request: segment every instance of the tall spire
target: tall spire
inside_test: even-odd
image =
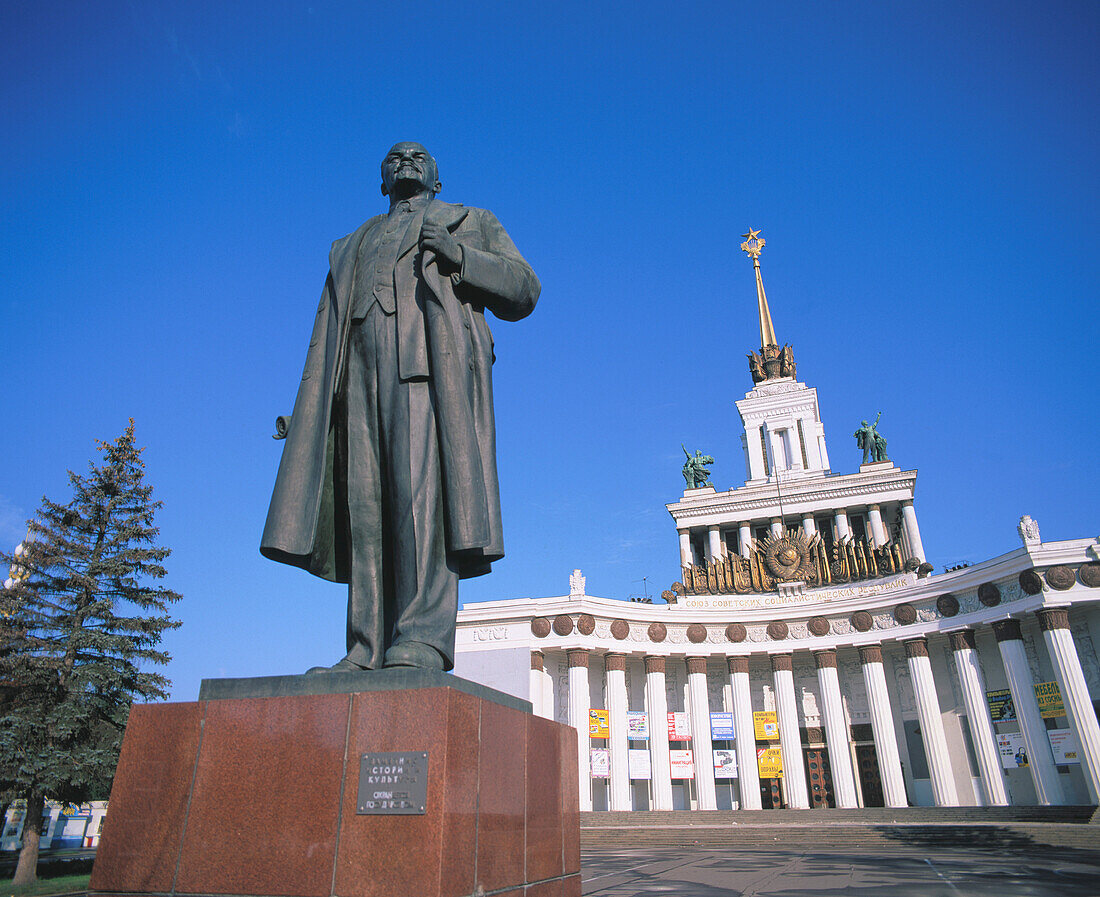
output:
[[[748,355],[751,375],[755,383],[786,377],[794,378],[796,374],[792,348],[788,345],[781,349],[776,338],[762,279],[759,257],[766,240],[760,236],[760,231],[750,228],[741,247],[753,260],[757,292],[760,335],[761,339],[760,354],[752,353]]]
[[[741,249],[747,253],[753,260],[757,290],[759,321],[761,340],[761,347],[778,346],[763,285],[759,257],[766,240],[760,236],[760,231],[751,229],[744,236],[747,240],[741,244]]]

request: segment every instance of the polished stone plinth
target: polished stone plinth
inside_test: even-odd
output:
[[[198,702],[135,706],[131,713],[89,889],[97,894],[290,895],[305,897],[463,897],[485,894],[512,897],[580,897],[577,735],[573,728],[531,715],[525,702],[445,674],[414,670],[325,676],[205,681]],[[428,753],[427,803],[424,815],[362,815],[356,812],[361,754],[392,751]]]

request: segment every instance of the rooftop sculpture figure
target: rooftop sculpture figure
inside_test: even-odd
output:
[[[487,210],[440,202],[437,162],[420,143],[396,143],[381,162],[382,190],[390,208],[335,242],[293,413],[284,428],[285,443],[260,549],[266,557],[348,585],[347,654],[332,667],[314,667],[309,673],[401,666],[446,670],[453,667],[458,580],[484,574],[504,555],[496,463],[492,387],[493,340],[483,314],[485,308],[504,321],[520,320],[534,310],[541,284],[494,215]]]
[[[714,463],[715,459],[709,455],[704,455],[697,449],[693,456],[682,443],[682,448],[687,459],[682,468],[682,472],[688,488],[699,488],[712,485],[709,478],[710,472],[706,465]]]
[[[863,450],[863,463],[885,461],[889,460],[887,456],[887,439],[877,432],[877,424],[881,417],[881,410],[874,423],[870,424],[865,420],[861,420],[861,425],[853,434],[857,442],[857,446]]]

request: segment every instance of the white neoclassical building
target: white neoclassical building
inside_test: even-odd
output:
[[[1100,795],[1100,660],[1100,538],[1043,543],[1035,520],[1021,518],[1019,547],[982,563],[936,575],[926,561],[914,506],[916,471],[896,468],[871,422],[861,427],[867,460],[855,474],[832,473],[815,390],[797,380],[793,351],[775,338],[759,268],[760,234],[751,231],[742,247],[754,259],[762,350],[749,357],[754,386],[736,405],[744,427],[745,484],[721,493],[706,482],[705,457],[688,458],[682,497],[667,506],[678,533],[682,576],[656,605],[587,596],[580,570],[573,571],[566,596],[477,603],[460,611],[455,673],[530,700],[536,713],[578,728],[581,809],[611,810],[812,807],[1096,804]]]

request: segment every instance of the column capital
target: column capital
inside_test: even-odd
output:
[[[953,651],[958,651],[966,649],[976,649],[975,631],[971,628],[954,631],[949,633],[950,644]]]
[[[743,673],[747,674],[749,671],[749,658],[744,655],[727,656],[727,661],[728,669],[731,674],[738,673]]]
[[[906,640],[904,643],[906,654],[908,658],[921,657],[929,657],[927,641],[923,636],[915,639]]]
[[[626,667],[626,656],[624,653],[610,652],[604,655],[605,670],[609,671],[616,670],[621,670],[625,671]]]
[[[690,656],[686,658],[687,668],[689,674],[701,674],[706,675],[707,669],[707,658],[699,656]]]
[[[1012,640],[1022,640],[1022,634],[1020,622],[1015,619],[1010,618],[1003,620],[992,622],[992,627],[996,638],[998,642],[1002,642]]]
[[[690,528],[686,527],[678,527],[677,530],[678,535],[690,535]]]
[[[1068,608],[1064,607],[1053,607],[1051,608],[1041,608],[1036,612],[1042,631],[1051,631],[1059,629],[1069,629]]]
[[[861,664],[882,663],[883,661],[881,649],[881,645],[876,644],[874,645],[863,645],[858,648]]]
[[[792,654],[787,653],[775,654],[770,655],[771,664],[773,671],[792,671]]]
[[[568,666],[570,669],[580,667],[589,668],[589,650],[584,648],[574,648],[567,651],[568,661]]]
[[[544,656],[543,652],[535,650],[537,651],[531,651],[531,657],[530,661],[532,670],[540,671],[544,670]]]
[[[645,656],[644,661],[646,674],[656,673],[665,674],[665,658],[662,656]]]
[[[813,652],[817,668],[820,669],[837,667],[837,655],[835,649],[826,649]]]
[[[880,505],[876,503],[872,504],[868,504],[868,510],[872,510],[877,512],[880,511]]]
[[[904,499],[899,502],[901,507],[913,507],[914,503],[912,499]]]

